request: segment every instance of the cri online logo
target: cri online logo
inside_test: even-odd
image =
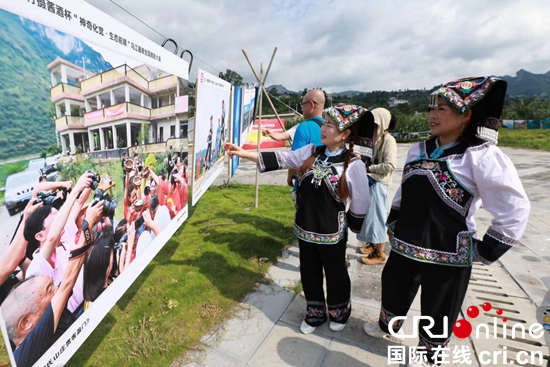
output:
[[[471,324],[469,321],[462,319],[456,321],[453,327],[453,333],[457,338],[464,339],[470,336],[473,329]],[[476,319],[479,315],[479,310],[477,306],[470,306],[467,310],[467,314],[469,318]],[[491,303],[487,302],[482,304],[482,308],[485,312],[489,312],[492,308]],[[503,310],[497,308],[496,313],[499,317],[503,314]],[[507,321],[507,317],[502,317],[503,326]],[[496,322],[494,324],[496,327]]]
[[[397,334],[394,330],[394,324],[400,320],[406,321],[407,316],[396,316],[391,319],[388,324],[388,328],[391,335],[403,338],[418,338],[418,321],[425,320],[429,324],[421,326],[428,336],[432,338],[449,338],[448,325],[448,316],[443,317],[443,333],[440,335],[433,334],[431,330],[435,323],[433,319],[429,316],[413,316],[413,333],[408,335]],[[489,325],[481,323],[476,326],[475,338],[479,339],[481,333],[485,333],[485,339],[488,339],[492,336],[494,340],[498,337],[506,338],[508,329],[507,324],[507,317],[502,317],[502,331],[500,334],[497,327],[498,317],[493,317],[492,334]],[[462,319],[458,319],[453,326],[453,333],[457,338],[464,339],[469,337],[472,333],[473,329],[471,324],[468,320]],[[538,323],[534,323],[528,327],[528,334],[533,338],[537,339],[544,337],[544,326]],[[516,332],[521,332],[521,338],[525,338],[526,328],[522,323],[517,323],[510,327],[512,340],[516,338]],[[474,319],[479,316],[481,310],[476,306],[470,306],[467,310],[467,314],[469,318]],[[492,304],[486,301],[482,306],[483,311],[488,312],[492,310]],[[496,314],[500,317],[503,313],[502,309],[497,309]]]

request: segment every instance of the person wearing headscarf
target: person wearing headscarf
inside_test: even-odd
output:
[[[256,162],[260,171],[265,172],[280,169],[296,169],[298,177],[297,208],[295,217],[294,232],[298,238],[300,253],[300,275],[307,303],[305,317],[300,329],[305,334],[309,334],[329,319],[329,328],[333,331],[343,330],[351,314],[351,284],[345,261],[345,256],[348,228],[357,233],[360,229],[370,203],[368,180],[364,164],[355,154],[354,145],[366,141],[372,143],[374,128],[372,113],[360,106],[348,105],[339,107],[331,107],[323,112],[323,123],[321,129],[321,146],[317,147],[313,144],[309,144],[297,150],[285,152],[264,152],[260,153],[248,152],[233,144],[226,145],[230,157],[235,155]],[[323,288],[323,272],[326,278],[327,290],[326,300]],[[350,201],[349,210],[346,209],[346,202]]]
[[[504,80],[494,77],[472,77],[449,82],[431,94],[429,121],[432,138],[412,146],[407,155],[401,184],[395,196],[387,222],[390,233],[392,252],[382,272],[382,302],[379,320],[365,324],[364,331],[374,337],[399,340],[403,321],[420,286],[422,290],[420,298],[421,315],[430,317],[419,322],[419,348],[426,351],[428,362],[422,362],[419,366],[439,364],[434,351],[447,346],[466,294],[473,262],[489,265],[506,253],[523,235],[528,219],[530,204],[513,163],[496,145],[497,131],[505,97],[507,84]],[[481,205],[494,217],[485,234],[478,235],[473,217]]]
[[[374,117],[374,122],[376,125],[375,142],[372,163],[366,166],[369,178],[369,187],[371,199],[371,205],[362,227],[361,231],[357,236],[360,247],[359,248],[360,253],[367,256],[361,258],[361,262],[368,265],[377,264],[384,264],[386,261],[386,256],[384,252],[384,248],[386,241],[386,228],[385,224],[388,212],[387,196],[388,186],[392,181],[392,174],[396,167],[397,153],[397,145],[395,139],[388,131],[396,127],[397,120],[386,108],[376,108],[371,111]]]

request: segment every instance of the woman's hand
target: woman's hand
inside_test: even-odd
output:
[[[30,200],[27,204],[24,210],[24,220],[26,220],[34,211],[43,206],[43,202],[36,204],[35,203],[33,200]]]
[[[258,156],[256,152],[248,151],[247,151],[236,145],[229,142],[225,144],[225,149],[227,153],[231,158],[236,155],[238,157],[250,160],[256,163],[258,162]]]
[[[151,227],[151,225],[153,222],[151,215],[149,210],[145,210],[142,214],[144,221],[147,227]]]
[[[85,188],[91,187],[92,179],[92,174],[87,172],[86,171],[79,179],[76,184],[74,188],[74,191],[78,193],[82,192]]]
[[[240,157],[242,156],[242,152],[245,152],[242,148],[234,144],[227,142],[225,145],[225,149],[231,159],[234,155],[238,155],[236,156]]]

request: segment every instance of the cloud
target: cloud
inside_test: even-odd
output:
[[[550,48],[546,39],[550,31],[550,24],[545,17],[550,11],[550,3],[544,0],[434,1],[421,0],[412,2],[390,0],[382,2],[362,2],[323,0],[285,0],[262,2],[247,0],[232,2],[221,0],[206,1],[190,0],[162,0],[151,2],[137,2],[129,0],[114,1],[165,36],[175,39],[182,48],[191,50],[195,57],[190,79],[196,78],[196,69],[201,68],[215,75],[229,68],[241,74],[246,82],[256,81],[241,50],[245,50],[258,73],[262,62],[265,71],[276,46],[277,52],[267,81],[268,85],[279,84],[296,91],[319,86],[330,92],[354,89],[366,91],[429,88],[459,77],[488,74],[497,75],[514,75],[517,70],[524,69],[534,73],[544,73],[549,70]],[[163,38],[136,20],[112,3],[104,0],[87,0],[93,5],[160,44]]]

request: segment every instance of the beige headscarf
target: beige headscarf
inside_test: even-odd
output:
[[[376,108],[371,111],[374,117],[374,121],[378,128],[376,132],[375,139],[375,144],[379,142],[379,140],[383,137],[384,133],[388,128],[391,120],[391,112],[384,108]]]

